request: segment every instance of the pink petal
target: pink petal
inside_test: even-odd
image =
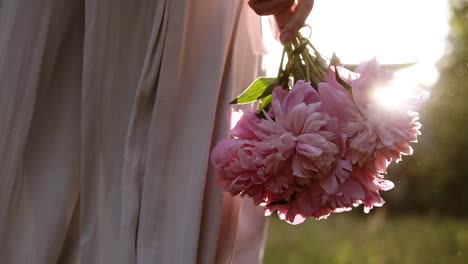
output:
[[[357,200],[364,200],[365,198],[365,193],[361,185],[353,180],[348,180],[342,185],[341,190],[342,191],[344,196],[348,199]]]
[[[233,139],[227,139],[219,142],[217,144],[213,149],[211,153],[211,160],[212,164],[216,167],[222,166],[222,165],[234,150],[235,152],[243,142],[244,141]]]
[[[333,173],[329,175],[320,179],[320,185],[326,193],[330,195],[337,194],[339,186],[338,181],[334,174]]]
[[[273,90],[272,95],[271,108],[269,112],[270,117],[282,116],[283,115],[282,103],[288,94],[288,92],[284,90],[280,85]]]
[[[231,136],[236,137],[240,139],[246,139],[251,140],[256,138],[255,132],[259,129],[258,126],[261,120],[260,119],[255,113],[247,110],[239,120],[235,126],[230,132]]]
[[[337,69],[341,79],[350,85],[351,85],[352,81],[358,78],[360,74],[358,74],[338,65]],[[328,83],[338,88],[339,90],[346,91],[340,83],[336,80],[335,67],[330,67],[324,78],[326,83]]]
[[[293,109],[297,105],[302,103],[309,104],[318,101],[319,97],[317,92],[308,82],[298,81],[293,87],[284,100],[282,104],[282,108],[285,113],[287,113]]]
[[[341,122],[346,122],[350,120],[359,120],[360,116],[359,111],[347,93],[338,89],[327,83],[319,83],[319,90],[321,98],[322,106],[331,117],[335,117]]]
[[[371,99],[372,90],[381,85],[389,81],[393,78],[393,72],[390,71],[381,67],[375,58],[374,59],[366,62],[361,63],[356,69],[356,73],[360,73],[360,77],[352,81],[352,90],[354,101],[358,107],[361,111],[365,111]]]

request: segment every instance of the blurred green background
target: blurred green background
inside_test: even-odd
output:
[[[468,23],[468,0],[451,0],[451,18],[450,23],[451,31],[448,37],[446,54],[438,63],[440,78],[431,89],[431,98],[421,111],[422,133],[418,144],[414,145],[415,155],[406,158],[397,166],[391,166],[387,178],[395,182],[396,188],[382,195],[387,202],[383,208],[376,208],[368,215],[362,214],[362,208],[355,208],[351,213],[331,215],[328,220],[317,221],[310,219],[300,226],[292,226],[280,221],[275,217],[270,217],[268,238],[264,256],[264,264],[287,263],[457,263],[468,263]]]

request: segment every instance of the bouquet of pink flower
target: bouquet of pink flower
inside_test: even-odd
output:
[[[378,192],[392,189],[395,184],[382,178],[389,164],[400,161],[402,155],[412,155],[411,142],[417,142],[417,136],[420,135],[417,108],[427,97],[427,92],[403,102],[396,108],[390,109],[379,106],[372,95],[376,89],[387,89],[393,78],[393,72],[383,67],[374,59],[347,70],[334,55],[328,64],[307,39],[298,34],[297,38],[285,46],[277,78],[259,78],[231,103],[242,104],[258,101],[258,111],[245,111],[235,127],[230,132],[231,138],[219,142],[212,151],[211,161],[217,171],[218,183],[230,194],[250,197],[256,205],[263,206],[267,215],[276,211],[281,219],[293,224],[301,223],[308,217],[325,218],[333,212],[349,211],[354,206],[363,204],[366,213],[375,206],[382,206],[384,201]]]

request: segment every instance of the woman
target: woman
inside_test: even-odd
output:
[[[237,89],[245,87],[254,77],[258,57],[252,55],[252,49],[235,49],[235,43],[246,43],[249,26],[239,27],[243,1],[197,0],[100,0],[49,0],[40,2],[31,0],[3,0],[0,5],[0,161],[0,264],[87,263],[229,263],[233,252],[240,200],[221,195],[208,162],[211,144],[226,136],[228,125],[225,119],[228,108],[227,103]],[[288,11],[294,0],[250,0],[249,5],[260,15],[278,14],[282,26],[281,39],[287,42],[302,24],[312,7],[310,0],[301,0],[294,12]],[[238,61],[242,57],[251,61]]]

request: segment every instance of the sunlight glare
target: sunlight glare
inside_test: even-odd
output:
[[[404,102],[404,100],[408,98],[407,93],[403,93],[401,92],[406,90],[396,89],[395,88],[397,87],[391,86],[389,87],[377,87],[374,91],[373,96],[377,103],[382,106],[386,108],[396,108]]]
[[[419,62],[414,66],[397,74],[394,87],[405,87],[391,90],[396,93],[404,92],[405,94],[418,88],[431,86],[438,78],[438,72],[435,65],[444,52],[445,40],[449,30],[449,16],[448,1],[404,0],[385,1],[381,0],[329,0],[325,1],[315,1],[314,9],[306,22],[312,29],[311,41],[325,57],[330,58],[335,51],[343,63],[354,64],[376,57],[380,63],[385,64]],[[265,56],[266,74],[271,77],[276,75],[282,49],[281,44],[273,40],[273,36],[265,36],[265,44],[271,55]],[[388,98],[396,98],[401,96],[387,94]],[[384,103],[389,104],[393,100],[388,100]],[[266,32],[265,26],[262,32]]]
[[[391,83],[384,87],[377,87],[372,95],[376,102],[386,108],[397,108],[404,102],[408,99],[418,97],[418,95],[423,88],[421,84],[418,83],[418,79],[415,79],[412,74],[412,70],[404,70],[395,74],[395,79]]]

